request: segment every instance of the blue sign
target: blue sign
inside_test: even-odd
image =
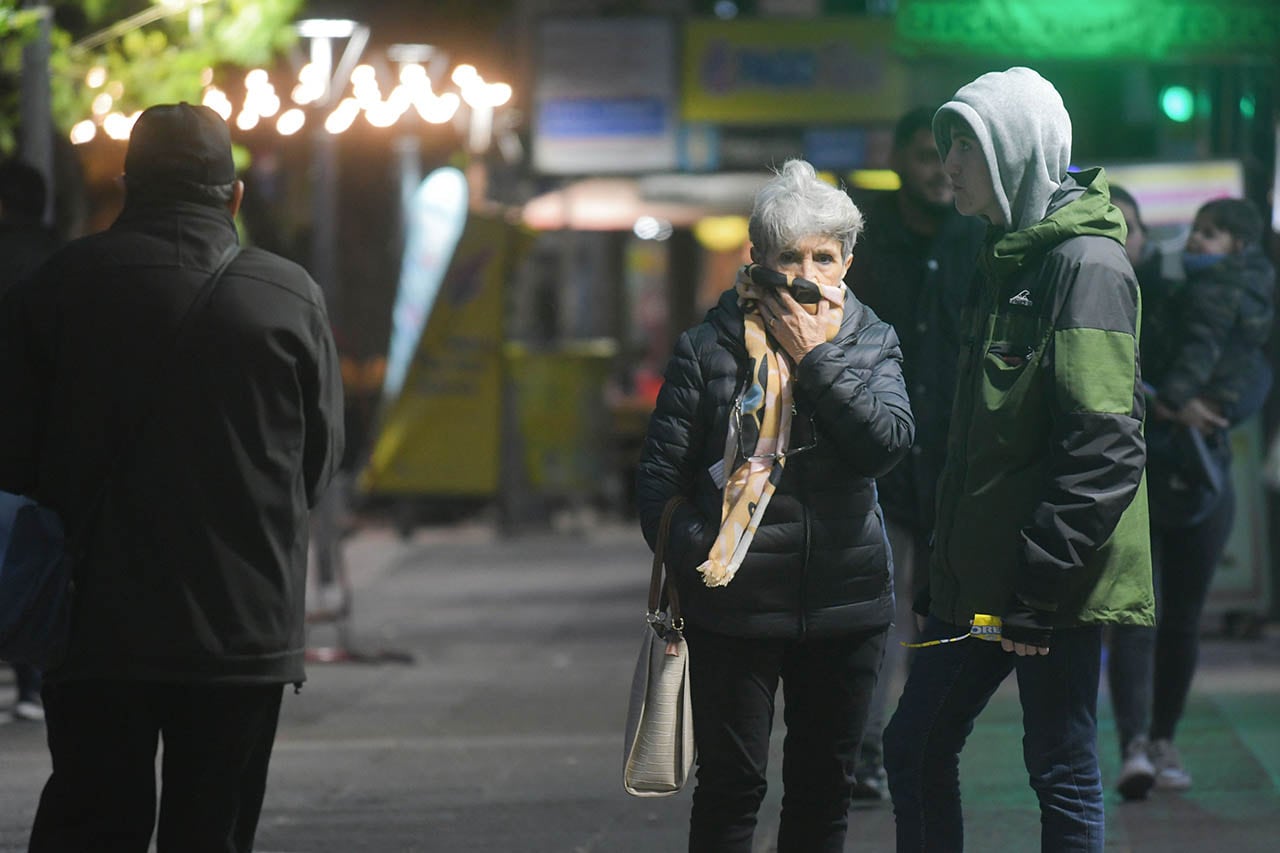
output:
[[[818,169],[841,169],[861,166],[864,164],[867,145],[867,135],[864,130],[855,128],[815,128],[804,131],[803,146],[804,157]]]
[[[590,98],[558,98],[545,101],[540,105],[537,115],[537,130],[543,137],[562,138],[637,136],[659,136],[669,131],[668,105],[665,100],[655,97],[594,97]]]

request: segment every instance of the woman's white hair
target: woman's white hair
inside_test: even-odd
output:
[[[818,235],[838,240],[842,248],[842,260],[849,257],[863,226],[862,214],[846,193],[820,180],[813,166],[805,160],[791,159],[756,194],[749,222],[749,239],[759,252],[768,255],[797,244],[803,238]]]

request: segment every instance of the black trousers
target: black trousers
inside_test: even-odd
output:
[[[1210,593],[1211,583],[1230,536],[1235,516],[1235,494],[1229,483],[1217,507],[1201,522],[1188,527],[1164,527],[1152,524],[1151,540],[1156,600],[1157,628],[1120,625],[1112,626],[1108,666],[1108,678],[1121,753],[1135,737],[1148,735],[1152,739],[1172,739],[1183,714],[1198,663],[1201,615]]]
[[[778,681],[782,681],[786,732],[783,751],[783,799],[777,850],[781,853],[838,853],[844,849],[856,757],[883,654],[887,629],[805,641],[729,637],[689,626],[686,632],[690,657],[690,682],[698,766],[691,819],[689,849],[693,853],[751,853],[757,812],[766,792],[766,769]]]
[[[282,699],[283,685],[193,685],[113,681],[84,681],[44,685],[43,695],[53,772],[41,794],[28,853],[146,853],[155,826],[158,853],[251,853]],[[156,750],[163,740],[158,826],[156,819]]]

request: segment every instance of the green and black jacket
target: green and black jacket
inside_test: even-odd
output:
[[[965,309],[966,344],[962,350],[946,462],[939,485],[938,520],[930,578],[931,613],[952,624],[967,625],[976,613],[1003,615],[1016,596],[1037,609],[1053,611],[1059,628],[1091,623],[1152,624],[1154,615],[1146,492],[1143,479],[1145,451],[1137,342],[1139,291],[1124,249],[1124,221],[1113,205],[1101,169],[1068,176],[1050,199],[1047,216],[1035,225],[1009,233],[991,229]]]

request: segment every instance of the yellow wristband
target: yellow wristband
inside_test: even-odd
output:
[[[971,622],[970,630],[966,633],[955,637],[943,638],[917,643],[900,642],[901,645],[907,648],[924,648],[957,642],[973,637],[986,641],[999,641],[1001,637],[1001,629],[1002,623],[1000,617],[986,614],[975,614]]]
[[[971,623],[970,634],[976,638],[988,641],[999,641],[1001,637],[1002,622],[1000,617],[986,614],[975,614]]]

